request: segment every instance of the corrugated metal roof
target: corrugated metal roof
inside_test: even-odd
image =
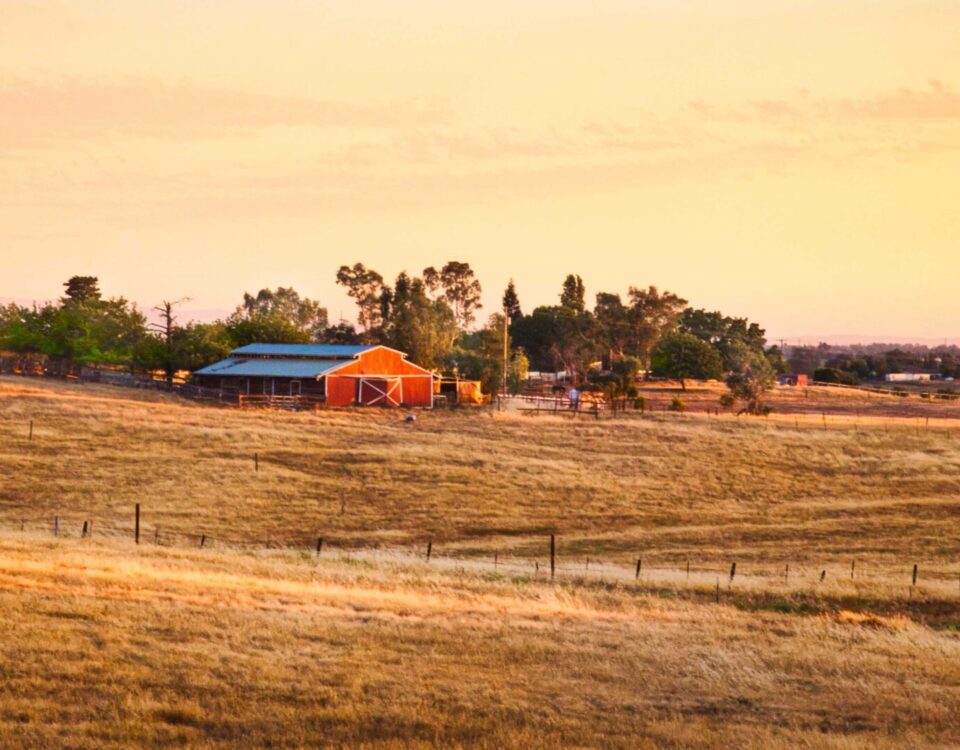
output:
[[[228,358],[193,373],[199,375],[215,375],[235,377],[269,377],[314,378],[334,368],[345,364],[343,360],[299,359],[256,359]]]
[[[288,344],[254,343],[232,350],[231,355],[306,357],[322,359],[333,358],[350,358],[376,347],[368,345],[301,344]]]

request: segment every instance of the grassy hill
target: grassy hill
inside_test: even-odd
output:
[[[542,554],[548,533],[561,535],[564,552],[629,564],[642,554],[667,562],[737,560],[779,566],[782,561],[848,565],[852,556],[880,564],[954,564],[960,559],[955,492],[960,484],[960,422],[942,420],[931,427],[877,420],[833,421],[824,430],[819,413],[804,422],[658,414],[600,421],[482,412],[419,412],[415,424],[404,423],[399,412],[371,410],[292,414],[255,412],[197,406],[173,397],[114,388],[0,379],[0,528],[50,529],[55,513],[62,516],[65,533],[78,534],[83,520],[92,520],[95,535],[131,535],[134,503],[142,504],[144,536],[185,544],[206,534],[210,544],[227,541],[280,545],[311,545],[318,535],[338,546],[424,545],[431,538],[438,549],[465,555]]]
[[[880,418],[759,420],[663,414],[600,421],[474,412],[421,412],[410,425],[396,412],[257,413],[198,406],[159,394],[6,378],[0,389],[0,747],[305,747],[350,745],[376,747],[941,747],[960,743],[960,549],[957,488],[960,484],[960,429]],[[549,580],[546,538],[558,534],[558,575]],[[134,503],[142,504],[142,544],[132,541]],[[55,514],[61,517],[61,538],[50,534]],[[84,519],[93,523],[91,537],[79,538]]]

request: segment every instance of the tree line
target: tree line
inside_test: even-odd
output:
[[[803,346],[791,347],[788,359],[792,371],[810,375],[819,381],[855,385],[864,381],[879,380],[892,373],[927,373],[944,378],[960,378],[960,347],[950,346],[927,347],[918,345],[904,346],[892,346],[888,344],[880,344],[849,346],[836,346],[823,343],[816,346]]]
[[[536,307],[526,314],[512,279],[503,293],[501,309],[478,324],[482,287],[469,263],[451,261],[438,268],[428,267],[418,275],[403,271],[391,282],[362,263],[340,266],[335,278],[357,306],[356,325],[330,321],[326,307],[288,287],[245,293],[232,315],[210,323],[178,320],[181,301],[165,301],[155,308],[157,322],[149,323],[143,310],[123,297],[103,298],[96,276],[75,276],[66,281],[61,299],[33,307],[11,304],[0,308],[0,350],[26,356],[43,356],[47,372],[66,375],[84,366],[120,368],[135,372],[163,372],[169,382],[177,371],[195,370],[227,355],[232,349],[254,342],[301,343],[384,344],[407,353],[411,361],[432,370],[483,381],[485,392],[519,391],[529,371],[565,372],[570,382],[582,388],[602,390],[612,397],[636,397],[636,379],[646,373],[678,380],[684,389],[690,379],[726,379],[733,398],[742,400],[748,412],[762,411],[761,395],[787,367],[779,348],[767,345],[763,328],[747,320],[691,307],[683,297],[653,287],[629,287],[625,297],[613,292],[597,292],[591,308],[582,277],[569,273],[558,292],[558,304]]]

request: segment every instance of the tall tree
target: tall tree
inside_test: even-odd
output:
[[[606,351],[607,365],[611,366],[616,359],[624,356],[632,339],[632,328],[630,318],[630,311],[623,303],[619,294],[601,292],[596,295],[596,301],[594,312]]]
[[[652,370],[655,375],[679,380],[683,391],[686,391],[686,380],[691,379],[705,380],[710,379],[720,379],[723,374],[723,361],[717,349],[711,344],[689,333],[675,332],[663,338],[652,353]]]
[[[482,288],[468,262],[448,261],[438,272],[433,266],[423,270],[423,282],[431,292],[441,292],[443,297],[453,311],[456,320],[461,329],[466,330],[475,320],[475,312],[481,308],[480,299]]]
[[[337,273],[336,279],[338,284],[345,287],[348,295],[354,299],[358,307],[357,322],[362,329],[367,332],[373,331],[381,326],[385,315],[382,309],[382,303],[386,291],[383,278],[380,274],[358,262],[351,267],[346,265],[341,266]]]
[[[521,316],[522,312],[520,302],[513,279],[511,278],[505,290],[502,300],[502,308],[511,323]]]
[[[683,309],[687,301],[668,291],[660,292],[654,285],[645,289],[633,287],[629,288],[631,333],[633,341],[633,353],[641,359],[645,367],[649,368],[651,352],[661,338],[674,330],[677,326]]]
[[[505,319],[502,313],[492,314],[483,328],[463,334],[458,340],[457,344],[446,357],[445,362],[447,368],[453,370],[461,377],[480,381],[483,392],[496,397],[504,385],[505,363],[502,356],[503,333]]]
[[[98,285],[98,277],[92,276],[83,276],[75,275],[62,285],[66,288],[62,302],[66,303],[70,302],[83,304],[83,303],[100,301],[101,297],[101,293]]]
[[[759,353],[763,353],[766,344],[765,331],[757,323],[751,323],[745,318],[737,318],[726,316],[718,311],[709,312],[703,309],[688,308],[682,312],[679,329],[714,345],[721,355],[726,370],[733,369],[740,356],[740,349],[744,346]]]
[[[519,318],[511,329],[514,341],[528,353],[534,366],[539,370],[566,371],[572,380],[579,383],[584,381],[590,364],[602,354],[602,345],[599,339],[597,321],[590,312],[578,312],[566,306],[537,307],[532,314]]]
[[[328,311],[319,302],[301,296],[292,287],[279,287],[275,290],[261,289],[255,296],[244,292],[243,302],[236,312],[250,321],[273,321],[273,328],[284,324],[308,337],[309,340],[318,340],[328,325]]]
[[[577,312],[583,312],[585,309],[585,287],[582,279],[579,275],[569,274],[564,280],[560,297],[560,303],[562,307],[568,308]]]
[[[765,355],[743,345],[739,350],[738,357],[733,370],[727,377],[727,385],[730,391],[730,400],[739,400],[745,402],[741,412],[756,415],[766,415],[771,409],[761,401],[766,392],[772,388],[776,378],[775,371]]]
[[[396,279],[392,293],[387,317],[384,321],[381,332],[381,342],[407,353],[412,362],[429,369],[438,368],[450,351],[459,333],[457,321],[451,308],[444,299],[432,299],[427,295],[425,281],[402,272]]]
[[[228,331],[238,346],[260,342],[295,343],[307,343],[321,340],[328,323],[327,311],[317,302],[308,298],[302,298],[294,289],[281,287],[275,290],[263,289],[255,295],[244,293],[243,302],[225,322]]]

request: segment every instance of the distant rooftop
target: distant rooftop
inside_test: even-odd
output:
[[[231,356],[268,357],[285,357],[327,359],[349,359],[376,347],[368,345],[303,344],[288,344],[254,343],[236,349],[231,352]]]

